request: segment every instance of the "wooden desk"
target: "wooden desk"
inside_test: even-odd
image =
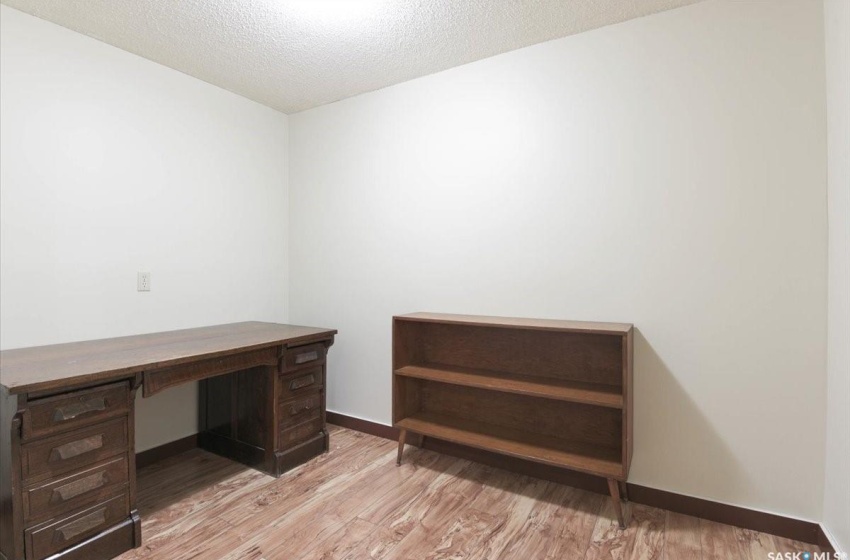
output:
[[[325,413],[326,351],[334,341],[335,330],[257,322],[248,322],[178,331],[13,350],[0,352],[0,557],[4,560],[36,560],[49,557],[67,560],[108,559],[141,544],[140,520],[136,507],[134,433],[134,399],[139,386],[146,397],[181,383],[200,381],[199,414],[199,446],[275,476],[329,449]]]

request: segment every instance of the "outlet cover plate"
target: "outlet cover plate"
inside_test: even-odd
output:
[[[151,276],[150,272],[137,272],[137,291],[142,292],[149,292],[151,288]]]

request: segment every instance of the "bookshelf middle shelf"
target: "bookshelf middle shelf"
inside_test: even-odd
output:
[[[622,388],[617,386],[546,377],[497,372],[488,370],[430,364],[428,365],[407,365],[395,370],[395,374],[402,377],[421,379],[455,385],[479,388],[503,392],[619,409],[623,409],[623,399]]]

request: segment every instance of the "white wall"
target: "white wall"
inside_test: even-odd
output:
[[[821,518],[824,463],[827,239],[823,27],[821,3],[804,0],[769,2],[710,1],[520,50],[291,116],[290,171],[291,321],[339,328],[329,365],[329,409],[379,422],[390,423],[390,323],[392,314],[429,311],[633,322],[637,328],[635,449],[632,482],[811,520]]]
[[[824,0],[826,59],[828,154],[829,276],[828,325],[828,386],[825,497],[823,523],[841,549],[850,552],[850,3],[846,0]]]
[[[3,349],[250,320],[287,320],[287,116],[141,58],[4,6],[1,10],[0,93],[2,175],[0,179],[0,345]],[[137,450],[143,450],[197,431],[196,386],[184,386],[138,402]],[[152,292],[136,293],[136,271],[152,272]]]

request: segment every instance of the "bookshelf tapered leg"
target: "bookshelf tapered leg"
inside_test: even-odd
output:
[[[621,497],[624,502],[629,502],[628,490],[627,483],[626,481],[622,481],[621,483],[620,481],[620,491]]]
[[[621,502],[619,485],[618,481],[612,479],[608,479],[608,485],[612,500],[619,524],[621,530],[626,528],[622,502]]]
[[[397,466],[400,466],[406,438],[407,433],[405,429],[401,429],[399,436],[398,450],[397,461]]]

